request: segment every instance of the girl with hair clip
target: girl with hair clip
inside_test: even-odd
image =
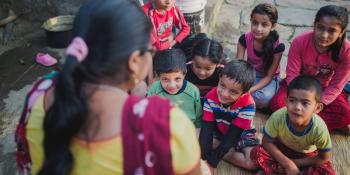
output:
[[[279,66],[282,55],[285,48],[284,44],[279,42],[279,35],[275,29],[277,24],[278,14],[276,7],[273,4],[263,3],[256,6],[251,13],[251,31],[244,34],[239,38],[239,43],[237,46],[237,59],[244,59],[245,53],[247,51],[247,61],[256,69],[256,79],[253,87],[249,90],[255,101],[257,108],[264,109],[268,108],[269,102],[274,95],[278,88],[280,68]]]
[[[137,5],[125,0],[109,0],[99,1],[89,0],[83,4],[76,16],[74,24],[75,37],[66,51],[67,58],[62,71],[50,74],[37,82],[28,94],[23,112],[16,130],[17,162],[20,173],[45,175],[88,174],[144,174],[148,175],[161,174],[202,174],[200,168],[200,149],[196,137],[195,129],[191,122],[183,112],[177,108],[171,106],[169,101],[155,97],[141,99],[128,95],[127,91],[133,88],[137,83],[145,78],[152,64],[150,37],[151,27],[147,18]]]
[[[281,84],[280,88],[272,100],[270,106],[271,110],[275,111],[285,105],[285,99],[287,92],[287,88],[292,80],[299,75],[305,74],[314,76],[319,80],[323,87],[323,94],[321,100],[323,104],[324,108],[319,114],[322,119],[326,122],[327,126],[330,131],[338,129],[347,134],[350,134],[350,108],[347,99],[347,95],[343,90],[344,86],[347,82],[350,75],[350,43],[346,38],[346,29],[348,22],[348,13],[346,8],[333,5],[328,5],[319,9],[315,18],[313,31],[306,32],[296,37],[293,41],[289,50],[286,74],[286,79]]]
[[[208,38],[204,33],[201,33],[196,35],[189,45],[194,45],[187,48],[191,48],[191,51],[187,50],[189,61],[187,64],[187,73],[185,79],[189,81],[199,88],[201,99],[203,99],[206,94],[213,88],[217,86],[219,81],[219,74],[224,66],[222,64],[224,55],[223,52],[223,48],[220,43],[214,40]]]

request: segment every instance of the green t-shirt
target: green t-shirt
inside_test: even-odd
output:
[[[188,81],[184,82],[184,87],[183,91],[175,95],[169,94],[162,88],[160,81],[155,81],[151,86],[147,93],[147,96],[156,95],[166,98],[170,99],[174,105],[178,106],[178,107],[184,111],[189,118],[194,124],[197,128],[200,128],[201,119],[202,111],[202,107],[200,99],[200,93],[197,87]]]
[[[298,152],[304,153],[308,153],[312,152],[316,150],[325,152],[330,151],[332,147],[331,143],[331,139],[326,125],[324,121],[317,114],[313,114],[312,119],[310,123],[306,129],[302,132],[295,132],[289,123],[289,121],[286,108],[282,108],[272,114],[270,118],[268,119],[264,128],[264,135],[268,137],[273,139],[277,138],[286,146]]]

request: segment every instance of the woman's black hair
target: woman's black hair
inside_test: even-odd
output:
[[[89,0],[83,4],[76,16],[74,24],[74,31],[75,35],[83,38],[89,48],[89,53],[85,60],[78,64],[77,59],[72,56],[67,56],[66,61],[61,72],[57,77],[54,94],[54,100],[53,104],[47,111],[44,122],[44,162],[39,173],[41,175],[64,175],[69,174],[73,168],[74,164],[73,156],[70,150],[70,146],[73,138],[79,131],[83,131],[90,111],[87,103],[89,96],[82,87],[82,83],[101,83],[101,81],[113,83],[121,83],[129,81],[127,64],[129,56],[135,51],[140,50],[142,55],[146,51],[149,41],[151,26],[147,18],[138,6],[130,1],[122,0],[105,0],[101,1]]]
[[[161,51],[156,54],[154,58],[154,71],[157,76],[160,76],[160,74],[165,73],[170,73],[180,71],[184,73],[185,75],[187,72],[186,61],[186,57],[181,49],[169,49],[167,50]]]
[[[264,41],[263,44],[263,50],[262,48],[263,56],[263,61],[265,75],[267,73],[272,64],[274,57],[274,43],[278,40],[279,36],[278,32],[276,30],[272,30]],[[267,15],[272,25],[276,25],[278,18],[278,12],[275,6],[271,4],[267,3],[261,3],[263,4],[259,4],[252,10],[251,17],[252,18],[254,14],[256,14]]]
[[[344,7],[333,5],[326,5],[328,6],[321,7],[318,11],[315,18],[314,24],[316,24],[316,22],[318,22],[324,17],[333,17],[337,19],[342,30],[342,32],[345,30],[348,24],[348,13],[346,8]],[[345,31],[342,37],[337,39],[330,47],[330,48],[332,55],[332,60],[336,62],[340,61],[339,60],[339,54],[346,36]]]

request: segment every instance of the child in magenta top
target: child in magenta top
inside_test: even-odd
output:
[[[282,83],[280,88],[271,102],[270,106],[273,111],[285,106],[285,99],[287,91],[287,87],[292,80],[299,75],[306,74],[315,76],[323,86],[324,90],[321,101],[324,105],[324,109],[319,114],[327,124],[329,130],[340,129],[346,133],[350,133],[350,108],[347,99],[347,94],[342,91],[350,75],[350,43],[346,38],[345,34],[348,21],[348,16],[347,9],[343,7],[331,5],[322,7],[317,13],[314,24],[314,30],[300,35],[293,40],[289,51],[286,75],[287,75],[286,80]]]
[[[145,13],[150,19],[153,26],[153,30],[151,36],[151,40],[153,47],[157,50],[164,50],[168,49],[172,47],[176,44],[180,44],[190,33],[190,29],[183,16],[175,4],[175,0],[152,0],[143,6],[143,9]],[[178,33],[174,38],[173,33],[173,29],[174,25],[179,31]]]
[[[247,52],[247,61],[253,66],[256,71],[256,79],[253,86],[249,90],[255,100],[257,108],[267,108],[270,101],[278,89],[279,81],[279,74],[280,70],[279,65],[282,54],[285,48],[284,44],[279,42],[279,36],[275,28],[277,23],[278,15],[276,7],[271,4],[265,3],[256,6],[251,13],[251,31],[244,34],[239,38],[239,43],[237,46],[237,59],[244,59],[245,51]]]

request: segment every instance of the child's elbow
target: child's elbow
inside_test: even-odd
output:
[[[318,155],[319,161],[318,160],[317,164],[323,164],[328,162],[331,161],[331,153],[330,152],[328,153],[323,153]]]

